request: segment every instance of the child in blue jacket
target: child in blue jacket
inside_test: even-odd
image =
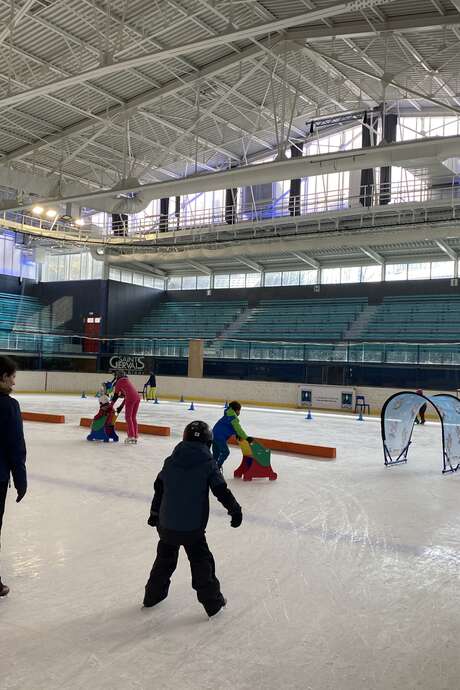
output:
[[[220,469],[230,453],[228,445],[228,441],[233,435],[239,439],[246,440],[250,443],[253,443],[253,438],[247,435],[241,426],[238,418],[241,411],[241,404],[236,401],[232,401],[229,405],[223,416],[215,425],[213,429],[213,438],[212,449],[213,457]]]

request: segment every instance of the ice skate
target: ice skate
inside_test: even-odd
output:
[[[124,440],[124,444],[129,445],[135,444],[138,441],[135,438],[129,437]]]
[[[0,597],[7,596],[10,590],[9,591],[9,587],[2,583],[1,579],[0,581]]]
[[[225,608],[227,601],[221,594],[220,600],[214,604],[205,606],[205,609],[209,619],[213,618]]]

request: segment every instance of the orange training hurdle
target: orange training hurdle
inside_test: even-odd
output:
[[[30,421],[50,423],[61,424],[65,423],[65,416],[45,413],[41,413],[29,412],[21,411],[23,421]]]
[[[255,437],[262,445],[271,450],[287,453],[305,456],[310,456],[324,460],[332,460],[336,458],[336,448],[332,447],[321,446],[308,444],[298,443]],[[233,436],[229,442],[233,445],[239,445]]]
[[[144,434],[160,436],[171,436],[171,431],[170,427],[153,425],[140,423],[138,426],[138,431]],[[121,431],[127,431],[127,426],[126,422],[117,421],[115,425],[116,430]],[[80,418],[80,426],[85,427],[91,427],[92,422],[93,420],[89,418]]]

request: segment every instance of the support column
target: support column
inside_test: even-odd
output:
[[[301,211],[301,205],[300,201],[301,193],[301,178],[297,179],[292,179],[290,183],[289,202],[289,211],[291,216],[299,216]],[[299,142],[299,143],[291,146],[291,159],[297,159],[302,157],[304,144],[303,142]]]
[[[181,201],[181,197],[176,195],[175,200],[175,211],[176,225],[176,229],[179,230],[180,226],[180,219]]]
[[[374,186],[375,182],[374,177],[374,169],[371,168],[361,170],[360,200],[361,206],[370,207],[373,202]],[[366,112],[363,119],[362,128],[362,148],[369,148],[376,145],[376,139],[377,117],[374,113],[368,113]]]
[[[112,213],[112,234],[115,236],[127,236],[128,232],[128,215],[123,213],[119,214],[115,213]]]
[[[382,143],[387,144],[396,143],[397,139],[397,132],[398,118],[397,114],[390,113],[382,115]],[[379,197],[381,205],[386,205],[390,203],[391,199],[391,174],[392,170],[391,166],[385,166],[380,168],[380,184]]]
[[[225,220],[227,224],[234,224],[236,221],[237,197],[238,193],[238,188],[232,188],[226,190],[225,205]]]
[[[165,198],[160,198],[160,210],[159,231],[162,232],[168,232],[169,204],[169,197]]]
[[[188,370],[188,377],[195,378],[202,378],[203,376],[204,343],[202,339],[195,339],[189,341]]]

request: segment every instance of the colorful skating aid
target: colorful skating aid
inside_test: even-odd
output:
[[[107,443],[111,441],[118,442],[119,438],[115,430],[116,417],[112,410],[107,413],[108,414],[97,415],[93,420],[91,427],[91,431],[87,438],[88,441],[102,441]]]
[[[246,440],[240,440],[239,445],[242,451],[243,455],[242,461],[240,465],[234,472],[234,478],[243,478],[244,481],[250,481],[254,478],[269,478],[270,481],[276,480],[278,475],[273,470],[271,466],[271,452],[255,440],[251,444]]]

